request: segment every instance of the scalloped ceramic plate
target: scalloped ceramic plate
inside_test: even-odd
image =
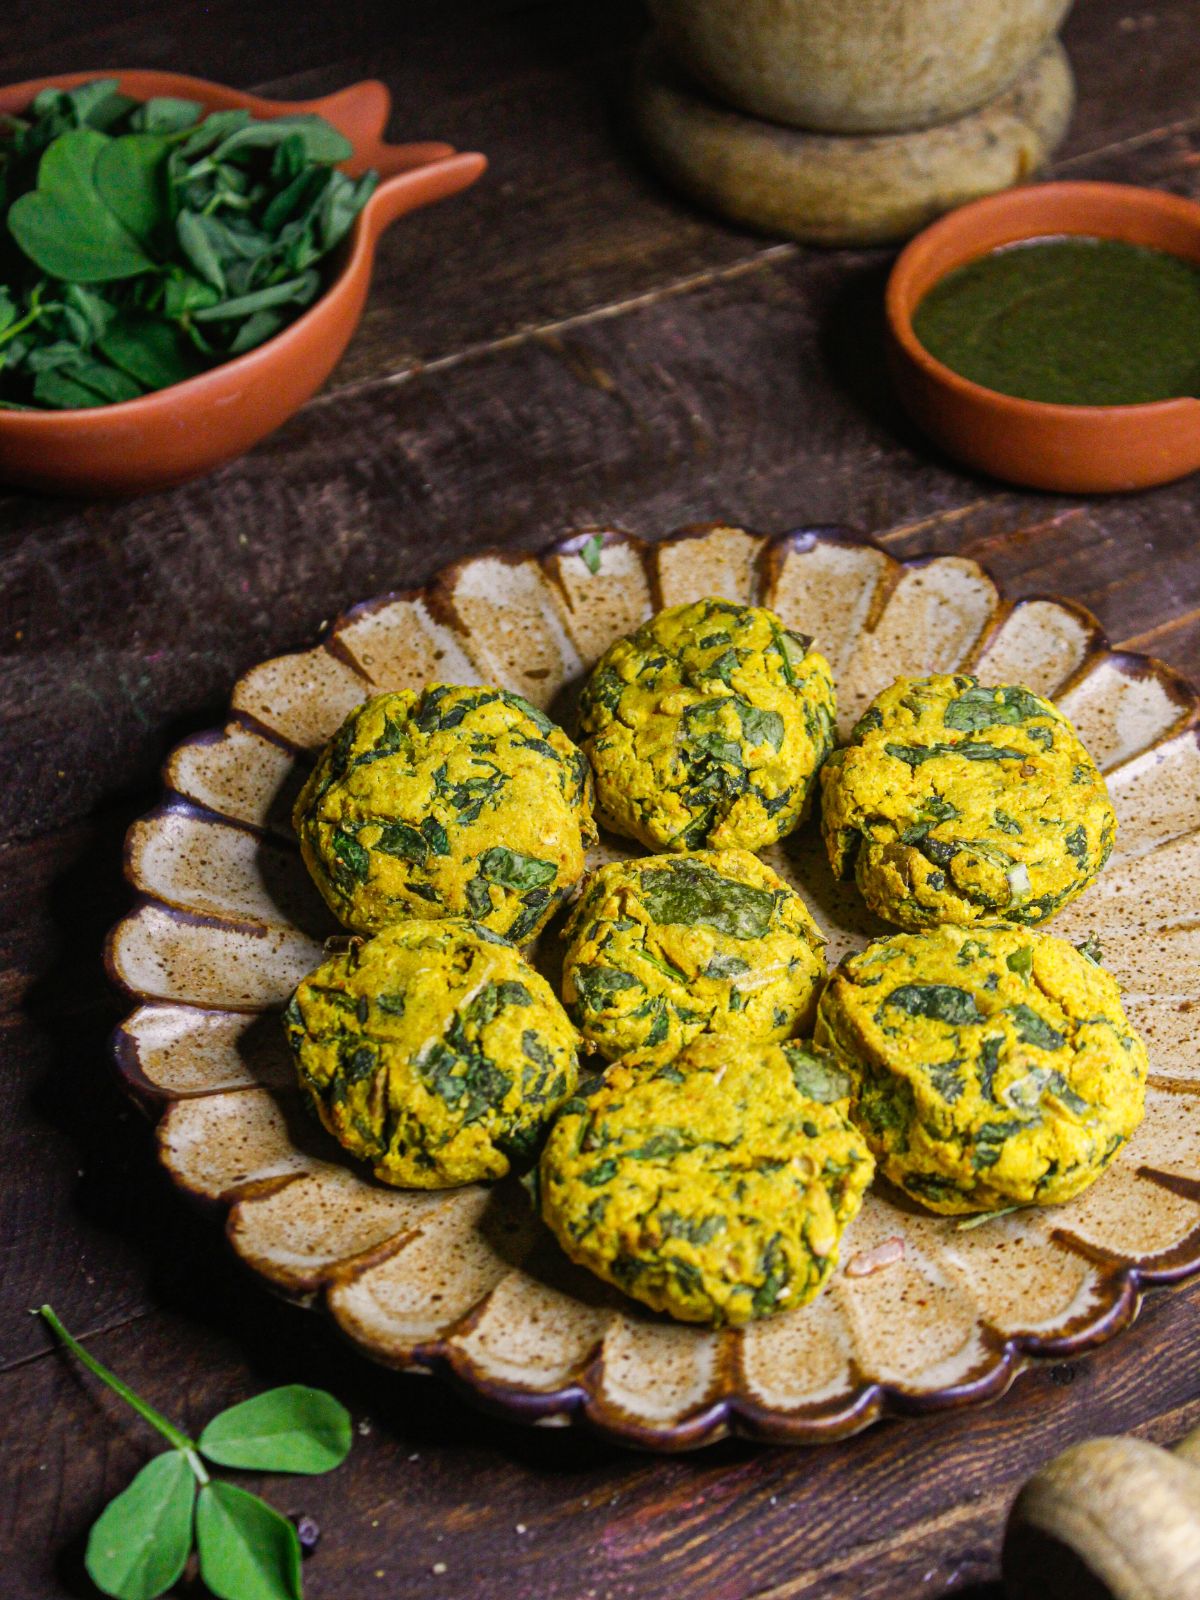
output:
[[[1005,604],[983,569],[959,557],[897,563],[880,549],[832,530],[809,530],[770,540],[730,526],[704,526],[653,545],[606,531],[600,573],[587,570],[578,533],[540,559],[484,554],[445,570],[426,591],[387,595],[349,611],[316,649],[264,663],[238,682],[226,727],[187,740],[167,760],[165,801],[130,830],[126,871],[142,898],[109,939],[111,972],[141,1003],[116,1034],[119,1068],[138,1097],[161,1108],[159,1156],[181,1188],[228,1208],[229,1240],[255,1271],[283,1294],[325,1306],[362,1351],[396,1367],[447,1372],[492,1409],[542,1423],[585,1419],[606,1435],[661,1450],[699,1445],[732,1432],[778,1441],[813,1442],[846,1436],[886,1414],[924,1411],[998,1396],[1031,1358],[1072,1355],[1108,1339],[1135,1318],[1143,1288],[1177,1280],[1200,1269],[1200,1063],[1192,1039],[1200,996],[1200,706],[1193,691],[1158,661],[1110,650],[1094,619],[1076,605],[1045,598]],[[976,668],[990,681],[1019,680],[1059,701],[1106,772],[1120,822],[1116,853],[1098,883],[1054,921],[1053,931],[1076,941],[1095,930],[1152,1054],[1145,1122],[1115,1167],[1086,1195],[1060,1208],[1015,1213],[967,1231],[873,1191],[844,1241],[843,1266],[814,1305],[737,1331],[715,1331],[660,1319],[567,1263],[512,1183],[435,1193],[392,1190],[372,1182],[301,1109],[275,1012],[321,954],[330,918],[308,881],[287,821],[291,800],[314,753],[364,695],[431,680],[501,682],[564,717],[577,681],[606,645],[658,607],[710,594],[766,603],[816,640],[836,670],[843,729],[895,674]],[[830,962],[881,932],[852,889],[832,882],[811,823],[768,856],[801,889],[829,937]],[[904,1256],[882,1271],[846,1274],[878,1244],[899,1237]]]

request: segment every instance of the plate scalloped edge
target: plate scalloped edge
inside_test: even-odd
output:
[[[1200,932],[1190,925],[1200,879],[1200,697],[1176,672],[1153,658],[1112,650],[1093,616],[1076,603],[1038,596],[1006,603],[983,568],[954,555],[902,561],[845,529],[819,526],[768,538],[726,523],[702,523],[652,543],[606,527],[578,529],[538,556],[488,550],[444,568],[425,588],[385,594],[345,612],[314,648],[266,661],[238,680],[226,726],[188,738],[166,759],[164,801],[130,828],[124,868],[138,898],[105,946],[109,975],[141,1004],[115,1032],[115,1059],[129,1092],[158,1117],[159,1157],[182,1190],[225,1209],[232,1246],[279,1293],[326,1307],[355,1345],[386,1365],[442,1374],[492,1412],[545,1424],[583,1420],[607,1438],[662,1451],[689,1448],[735,1433],[776,1442],[812,1443],[847,1436],[885,1415],[920,1413],[997,1397],[1032,1360],[1080,1354],[1132,1323],[1144,1290],[1200,1271],[1200,1071],[1187,1014],[1200,1006]],[[660,606],[710,593],[771,605],[831,658],[845,732],[878,687],[899,673],[971,668],[1054,695],[1105,769],[1121,823],[1116,854],[1096,885],[1052,924],[1066,938],[1108,931],[1105,955],[1152,1050],[1147,1120],[1122,1160],[1087,1196],[1051,1212],[1013,1214],[966,1233],[875,1190],[847,1238],[844,1262],[899,1231],[907,1249],[898,1267],[857,1278],[841,1271],[813,1306],[733,1332],[667,1323],[565,1263],[510,1185],[428,1194],[385,1189],[352,1167],[302,1111],[273,1014],[333,928],[300,863],[286,818],[306,762],[366,694],[440,678],[500,682],[566,717],[575,685],[606,644]],[[884,929],[827,873],[808,827],[768,857],[802,887],[830,938],[830,962]],[[600,572],[582,554],[598,537]]]

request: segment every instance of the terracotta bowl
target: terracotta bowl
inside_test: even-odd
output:
[[[344,168],[353,176],[374,167],[382,181],[356,221],[333,280],[314,304],[291,325],[259,347],[194,378],[124,403],[71,412],[0,412],[0,481],[29,488],[81,495],[130,494],[190,480],[247,450],[289,418],[324,382],[340,358],[359,321],[369,285],[377,240],[384,229],[405,213],[458,192],[473,183],[486,168],[486,157],[436,142],[391,146],[381,140],[390,110],[390,94],[382,82],[364,81],[321,99],[293,102],[268,100],[191,77],[163,72],[117,70],[61,74],[0,89],[0,113],[20,113],[45,86],[72,86],[100,77],[116,78],[122,91],[134,97],[175,96],[197,100],[210,110],[244,107],[264,119],[295,112],[318,112],[351,141],[355,152]]]
[[[1042,489],[1079,493],[1136,490],[1164,483],[1200,468],[1200,399],[1188,397],[1129,406],[1076,406],[1038,402],[1003,395],[960,376],[929,353],[913,334],[912,315],[925,293],[947,273],[1000,246],[1046,236],[1091,235],[1160,249],[1200,263],[1200,205],[1164,192],[1115,184],[1064,181],[1014,190],[975,202],[937,221],[908,244],[893,267],[886,293],[890,368],[904,404],[915,421],[950,454],[972,467],[1011,482]]]

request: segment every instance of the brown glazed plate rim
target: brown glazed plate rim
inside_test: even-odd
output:
[[[957,1409],[998,1398],[1033,1364],[1080,1357],[1129,1327],[1137,1319],[1145,1291],[1179,1283],[1200,1272],[1200,1223],[1171,1247],[1143,1260],[1129,1260],[1054,1228],[1054,1241],[1088,1260],[1097,1273],[1090,1304],[1050,1331],[1004,1333],[980,1322],[982,1357],[966,1375],[942,1387],[919,1390],[855,1373],[852,1386],[829,1399],[789,1409],[759,1403],[739,1382],[738,1331],[719,1329],[714,1367],[705,1397],[675,1421],[645,1422],[606,1398],[596,1379],[601,1369],[600,1339],[569,1380],[552,1389],[498,1379],[450,1341],[477,1321],[492,1291],[433,1338],[404,1341],[385,1350],[359,1339],[336,1318],[340,1331],[358,1351],[393,1369],[437,1375],[484,1410],[505,1419],[543,1425],[581,1424],[610,1442],[658,1452],[686,1451],[733,1435],[773,1444],[815,1444],[843,1439],[884,1418],[915,1416]],[[579,528],[536,552],[484,549],[442,568],[424,586],[391,590],[353,605],[323,629],[316,643],[344,666],[338,638],[348,625],[394,601],[423,601],[433,615],[452,575],[481,559],[537,562],[552,585],[557,557],[577,554],[586,538],[601,533],[607,546],[633,546],[642,557],[721,530],[736,529],[761,542],[754,569],[760,580],[787,551],[825,544],[884,554],[889,564],[889,594],[905,571],[919,570],[945,557],[921,556],[900,561],[874,540],[840,526],[801,527],[775,536],[758,535],[736,523],[691,524],[653,542],[608,526]],[[1180,721],[1140,750],[1141,755],[1187,731],[1200,738],[1200,693],[1171,666],[1140,652],[1113,651],[1094,614],[1076,601],[1036,593],[1007,602],[995,585],[1000,604],[974,645],[976,655],[1017,607],[1046,601],[1071,613],[1088,634],[1085,655],[1057,694],[1110,658],[1131,678],[1154,677],[1180,711]],[[236,1005],[164,999],[125,980],[114,958],[117,935],[130,914],[149,904],[172,919],[232,927],[251,935],[268,935],[269,924],[225,913],[212,916],[178,907],[138,888],[131,910],[109,931],[103,957],[112,984],[141,1005],[175,1005],[233,1013]],[[171,1092],[146,1078],[125,1018],[112,1034],[112,1055],[125,1092],[156,1123],[176,1101],[243,1091],[228,1089]],[[225,816],[181,794],[170,785],[168,755],[161,801],[132,826],[125,849],[125,874],[131,882],[130,839],[139,822],[164,813],[185,813],[237,828],[288,849],[286,835]],[[212,1197],[169,1168],[172,1182],[196,1203],[225,1212],[229,1236],[240,1202],[284,1189],[297,1175],[270,1178]],[[183,739],[177,751],[219,740],[225,727],[239,727],[295,758],[311,760],[312,754],[244,711],[231,707],[225,723]],[[329,1309],[325,1289],[339,1280],[326,1274],[298,1293],[248,1264],[265,1286],[298,1305]],[[1138,1175],[1200,1200],[1200,1181],[1141,1168]],[[662,602],[649,564],[653,605]]]

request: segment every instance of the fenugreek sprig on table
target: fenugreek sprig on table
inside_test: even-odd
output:
[[[94,1374],[167,1440],[171,1448],[153,1458],[99,1516],[89,1536],[84,1564],[94,1583],[114,1600],[154,1600],[178,1581],[195,1544],[202,1581],[219,1600],[302,1600],[301,1547],[294,1525],[256,1495],[211,1475],[207,1464],[243,1470],[313,1474],[325,1473],[344,1461],[351,1444],[351,1422],[347,1410],[327,1392],[298,1385],[275,1388],[216,1414],[194,1441],[101,1364],[65,1328],[48,1304],[36,1311],[68,1349]]]

